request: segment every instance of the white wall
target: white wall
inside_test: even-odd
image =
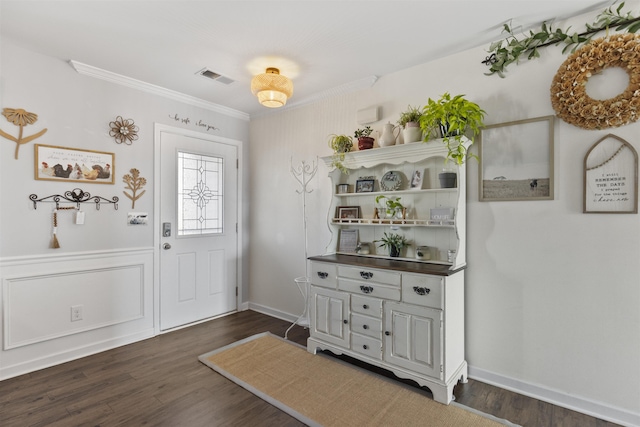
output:
[[[154,122],[247,142],[250,122],[240,114],[226,114],[193,106],[174,100],[80,74],[66,62],[21,48],[19,44],[4,38],[1,45],[0,108],[21,108],[39,115],[37,122],[24,128],[24,136],[31,135],[44,128],[49,129],[43,136],[20,147],[19,160],[14,160],[15,143],[0,137],[0,229],[1,323],[0,379],[155,335],[158,331],[154,299],[158,295],[154,283],[154,149]],[[41,144],[115,153],[114,185],[35,180],[34,175],[34,144]],[[58,216],[59,249],[50,248],[53,203],[39,203],[35,210],[28,197],[34,193],[40,198],[69,191],[75,188],[110,199],[114,196],[120,197],[117,210],[111,205],[103,205],[97,211],[93,203],[84,204],[85,225],[74,225],[72,211],[61,211]],[[134,120],[139,129],[139,139],[131,145],[117,144],[109,134],[109,123],[117,116]],[[125,186],[121,178],[135,167],[147,180],[146,193],[136,201],[135,211],[123,193]],[[132,211],[149,213],[147,226],[127,226],[127,214]],[[83,321],[70,322],[70,305],[83,305]],[[17,136],[18,128],[0,116],[0,126],[4,132]],[[199,120],[220,129],[206,132],[194,124]],[[173,120],[174,115],[191,120],[188,124]],[[242,295],[248,295],[247,282]],[[249,222],[246,210],[242,214]]]
[[[582,130],[557,119],[555,141],[555,201],[478,202],[478,163],[468,163],[468,242],[466,284],[466,355],[473,377],[629,425],[640,424],[640,274],[639,215],[630,214],[582,214],[582,163],[589,148],[604,135],[614,132],[640,150],[640,123],[598,131]],[[326,142],[330,133],[352,133],[357,128],[356,111],[373,105],[381,106],[382,118],[372,126],[379,132],[386,121],[396,122],[399,112],[409,105],[424,105],[429,97],[436,98],[446,91],[465,94],[487,110],[486,124],[553,115],[549,90],[552,79],[565,57],[557,47],[545,48],[541,59],[510,67],[507,78],[487,77],[480,61],[486,57],[485,46],[380,78],[371,89],[333,97],[324,101],[251,119],[252,225],[250,296],[253,307],[274,313],[299,313],[303,305],[292,279],[304,273],[301,197],[295,193],[297,185],[289,173],[290,156],[297,162],[331,154]],[[321,163],[308,203],[310,255],[323,253],[330,236],[326,224],[331,191],[326,169]],[[566,23],[578,28],[595,17],[588,14]]]

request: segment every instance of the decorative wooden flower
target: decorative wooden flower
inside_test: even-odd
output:
[[[115,138],[115,140],[118,144],[125,143],[130,146],[134,140],[135,142],[138,138],[137,133],[139,129],[134,123],[133,119],[124,119],[120,116],[117,116],[115,121],[110,122],[111,129],[109,133],[110,136]]]
[[[126,197],[128,197],[132,202],[132,209],[136,208],[135,207],[135,202],[144,194],[146,190],[144,190],[137,194],[137,193],[147,182],[144,177],[140,177],[140,173],[138,169],[134,168],[130,169],[131,174],[127,174],[123,176],[123,181],[127,184],[126,189],[131,190],[131,194],[127,193],[127,191],[123,191]]]
[[[30,125],[36,122],[38,116],[34,113],[28,112],[23,109],[4,108],[2,113],[8,121],[17,126],[19,126],[19,134],[17,138],[1,130],[0,131],[0,135],[12,141],[16,142],[15,159],[18,159],[19,149],[20,145],[27,143],[43,135],[47,130],[46,128],[35,134],[23,138],[23,130],[24,126]]]

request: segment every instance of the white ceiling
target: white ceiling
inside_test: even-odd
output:
[[[513,25],[528,28],[555,17],[562,19],[592,10],[604,10],[612,1],[580,0],[546,0],[466,1],[459,0],[385,1],[286,1],[100,0],[62,1],[0,0],[0,36],[28,49],[67,61],[72,60],[208,101],[253,115],[266,112],[249,90],[251,77],[274,65],[294,81],[294,93],[286,108],[361,81],[371,81],[372,76],[381,76],[477,46],[485,46],[501,37],[502,24],[513,19]],[[227,85],[201,77],[196,73],[205,67],[235,81]]]

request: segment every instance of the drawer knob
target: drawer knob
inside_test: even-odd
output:
[[[360,288],[363,293],[368,294],[372,293],[373,291],[373,287],[371,286],[367,286],[361,285]]]
[[[363,325],[363,329],[367,330],[368,329],[369,329],[368,325],[364,324],[366,325]]]
[[[416,287],[413,287],[414,292],[419,295],[427,295],[429,294],[431,290],[428,288],[423,287],[419,287],[415,286]]]
[[[385,336],[390,336],[391,335],[389,331],[385,331]]]
[[[364,304],[363,307],[363,309],[367,310],[368,308],[369,310],[369,306],[366,304]]]
[[[328,273],[326,272],[317,272],[318,277],[321,279],[326,279],[328,277]]]
[[[373,276],[373,272],[360,271],[360,274],[363,279],[367,280],[372,278]]]
[[[363,345],[363,349],[366,350],[368,349],[368,346],[367,345]]]
[[[344,324],[348,324],[348,320],[346,319],[344,319],[343,322]]]

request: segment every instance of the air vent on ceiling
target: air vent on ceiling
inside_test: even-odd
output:
[[[205,68],[195,73],[203,77],[228,85],[234,82],[235,81],[227,77],[225,77],[217,73],[206,68]]]

